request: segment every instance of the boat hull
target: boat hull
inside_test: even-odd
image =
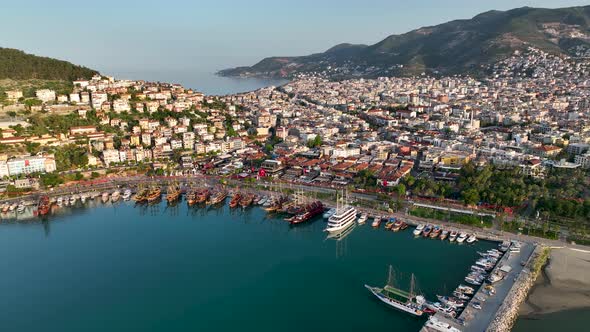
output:
[[[421,310],[413,308],[408,307],[402,303],[388,298],[377,292],[376,288],[371,286],[365,285],[366,288],[381,301],[389,306],[401,311],[411,314],[418,317],[422,316],[424,312]]]

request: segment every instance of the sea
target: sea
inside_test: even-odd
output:
[[[283,220],[284,216],[269,213],[258,207],[230,209],[227,204],[219,207],[188,207],[184,201],[172,206],[164,202],[153,205],[136,205],[131,202],[103,203],[91,201],[82,206],[56,208],[47,218],[4,216],[0,223],[0,259],[3,268],[0,274],[0,319],[3,331],[270,331],[418,331],[425,321],[385,306],[365,289],[364,285],[383,286],[387,280],[389,265],[395,272],[395,283],[399,288],[409,289],[411,274],[415,275],[417,291],[433,301],[436,294],[449,294],[462,282],[470,266],[478,257],[477,252],[495,247],[494,243],[483,241],[470,245],[413,237],[411,229],[395,232],[372,228],[369,224],[354,227],[340,238],[328,238],[323,230],[327,224],[321,216],[304,224],[292,226]]]
[[[131,79],[152,81],[157,82],[176,83],[180,84],[186,88],[190,88],[208,95],[225,95],[251,91],[266,87],[273,86],[277,87],[288,82],[288,80],[282,79],[248,78],[224,77],[216,75],[215,70],[198,69],[176,70],[147,70],[143,69],[138,71],[128,70],[111,70],[106,72],[110,75],[114,75],[118,79]]]

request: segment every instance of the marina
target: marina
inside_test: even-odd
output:
[[[23,224],[2,220],[3,237],[28,228],[30,232],[21,233],[25,238],[40,231],[47,246],[68,252],[63,258],[48,252],[47,260],[71,259],[75,262],[92,257],[91,262],[103,262],[93,269],[113,269],[115,262],[102,260],[110,255],[121,256],[117,260],[128,264],[126,275],[142,270],[158,276],[158,284],[152,284],[150,278],[134,276],[134,287],[123,281],[125,299],[107,297],[99,308],[92,303],[77,308],[71,330],[97,314],[109,316],[116,315],[115,307],[137,308],[123,310],[131,318],[122,320],[122,326],[130,326],[133,315],[148,312],[159,320],[169,310],[187,309],[197,317],[209,317],[204,320],[181,320],[185,325],[202,329],[212,323],[220,330],[233,330],[232,323],[222,320],[225,305],[241,305],[248,299],[250,309],[234,315],[232,321],[244,326],[270,332],[277,325],[288,321],[294,330],[302,326],[298,317],[305,317],[326,328],[369,328],[373,330],[389,330],[392,323],[404,330],[419,330],[427,320],[387,307],[362,285],[384,285],[384,273],[389,265],[395,266],[401,289],[410,289],[411,275],[415,274],[425,298],[432,299],[463,282],[465,271],[479,256],[477,252],[493,249],[495,244],[482,241],[469,245],[457,245],[447,241],[414,239],[411,230],[394,232],[354,223],[341,233],[327,234],[321,231],[327,226],[321,214],[301,225],[291,225],[283,220],[285,214],[265,211],[261,205],[245,209],[230,209],[228,202],[211,206],[182,204],[170,205],[163,201],[152,204],[137,204],[133,201],[102,202],[100,196],[83,204],[79,201],[68,207],[53,208],[44,222],[30,222]],[[161,283],[180,283],[170,294],[188,294],[187,302],[176,303],[164,310],[156,299],[165,288]],[[93,239],[93,247],[101,248],[95,254],[83,250],[75,254],[63,246],[72,246],[75,239]],[[157,270],[150,270],[147,256],[152,255],[175,271],[163,277]],[[356,317],[349,323],[336,323],[325,317],[325,307],[333,306],[330,310]],[[311,285],[302,295],[299,290],[283,287],[295,278]],[[150,234],[158,234],[167,244],[167,250],[155,252]],[[254,312],[263,311],[274,317],[268,322],[254,322],[247,319]],[[17,329],[29,323],[0,314],[10,327]],[[57,286],[66,283],[69,277],[58,272],[48,280]],[[234,285],[231,292],[204,291],[204,287],[218,290],[228,283]],[[6,299],[14,306],[20,306],[17,295],[9,292]],[[324,292],[326,299],[315,297],[313,303],[306,302],[310,295]],[[110,245],[113,236],[126,239],[125,243]],[[178,265],[178,258],[190,259],[191,265]],[[238,267],[244,272],[234,278],[230,271]],[[147,294],[133,292],[146,287],[155,289]],[[50,317],[41,322],[51,330],[52,321]],[[34,267],[26,263],[21,269],[25,273]],[[343,301],[335,306],[331,297],[339,297]],[[0,278],[4,282],[13,277],[10,273]],[[253,293],[257,299],[272,297],[273,301],[254,300]],[[324,281],[330,280],[330,290],[326,290]],[[362,315],[358,315],[357,306],[363,306]],[[249,261],[238,264],[245,254]],[[188,267],[207,273],[189,272]],[[95,285],[97,281],[91,278],[85,282]],[[42,305],[52,305],[51,299],[47,299]],[[286,306],[293,308],[288,311],[279,309]],[[90,276],[77,270],[85,279]],[[114,300],[123,302],[114,307]],[[199,303],[211,303],[206,308]],[[119,279],[106,281],[120,283]],[[449,271],[441,275],[440,270]]]
[[[440,225],[418,223],[414,219],[372,214],[362,209],[358,210],[344,201],[335,207],[330,207],[306,197],[302,192],[297,192],[292,196],[281,194],[262,195],[247,191],[229,190],[219,186],[208,188],[195,189],[189,185],[182,188],[177,182],[168,185],[164,194],[167,209],[178,210],[178,205],[188,208],[186,212],[227,210],[234,213],[249,213],[251,207],[260,206],[254,211],[265,214],[264,219],[282,220],[286,227],[297,229],[302,223],[318,225],[328,234],[325,240],[335,241],[337,257],[341,255],[351,234],[367,229],[380,233],[404,233],[404,238],[411,237],[415,243],[439,242],[454,246],[479,248],[480,239],[484,240],[488,236]],[[423,324],[422,331],[475,331],[490,324],[493,320],[497,321],[500,309],[491,303],[501,303],[504,297],[508,296],[511,283],[516,281],[524,266],[514,266],[515,257],[530,257],[533,247],[530,243],[506,242],[500,244],[486,241],[487,249],[475,252],[477,258],[467,266],[463,281],[456,286],[444,284],[443,291],[435,294],[415,292],[414,271],[407,289],[395,287],[389,282],[381,288],[365,284],[365,288],[382,303],[397,309],[401,313],[419,317]],[[162,188],[153,184],[146,188],[139,187],[135,195],[131,189],[127,188],[54,197],[40,196],[38,203],[27,209],[24,202],[5,204],[4,219],[15,214],[17,220],[25,215],[24,210],[30,211],[30,218],[50,219],[61,214],[63,209],[75,210],[88,207],[112,207],[157,210],[161,204]],[[372,221],[371,226],[362,227],[368,220]],[[176,204],[185,200],[186,204]],[[409,232],[402,232],[410,227]],[[391,235],[394,242],[395,236]]]

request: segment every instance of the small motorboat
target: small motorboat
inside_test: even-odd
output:
[[[363,213],[358,219],[357,221],[359,225],[361,225],[365,224],[368,218],[368,215],[365,213]]]
[[[462,243],[467,239],[468,235],[465,233],[460,233],[456,240],[458,243]]]
[[[424,224],[419,224],[415,229],[413,232],[413,233],[415,236],[419,236],[422,232],[424,230],[425,226]]]
[[[454,230],[452,230],[449,235],[449,241],[451,242],[455,242],[456,238],[457,240],[458,232]]]

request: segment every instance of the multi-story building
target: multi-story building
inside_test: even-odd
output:
[[[8,170],[8,175],[13,176],[24,174],[52,172],[56,170],[56,164],[53,155],[49,155],[45,156],[34,156],[10,159],[5,162]],[[0,165],[0,172],[5,173],[6,168]]]
[[[41,100],[42,102],[46,102],[55,101],[56,97],[56,95],[55,91],[47,89],[41,89],[36,91],[36,95],[37,99]]]

